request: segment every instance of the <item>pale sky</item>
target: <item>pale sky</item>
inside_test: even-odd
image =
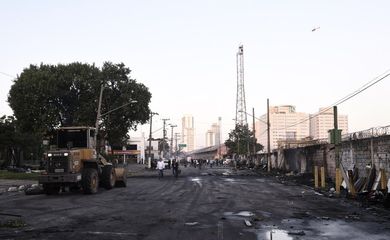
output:
[[[221,115],[224,138],[234,125],[236,93],[236,54],[239,44],[244,44],[245,82],[247,113],[255,107],[256,117],[266,113],[266,98],[270,99],[270,105],[294,104],[299,112],[316,113],[320,107],[327,107],[382,73],[390,69],[390,1],[334,0],[313,1],[309,0],[281,1],[241,0],[151,1],[96,1],[41,1],[3,0],[0,4],[0,115],[13,113],[6,100],[13,79],[7,75],[15,76],[31,64],[54,64],[78,61],[102,66],[103,61],[122,62],[132,70],[131,77],[146,85],[152,93],[151,110],[160,114],[154,118],[154,130],[162,126],[161,118],[170,118],[173,124],[181,125],[180,118],[185,114],[194,115],[197,147],[204,145],[206,132]],[[388,78],[339,106],[339,113],[348,115],[350,132],[362,130],[373,127],[390,125],[390,102],[387,98],[390,88],[390,78]],[[136,137],[141,130],[148,136],[149,125],[139,126],[140,131],[131,135]],[[160,130],[155,136],[162,135]],[[320,28],[312,32],[315,27]]]

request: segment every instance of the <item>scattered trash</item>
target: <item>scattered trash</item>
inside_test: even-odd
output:
[[[250,221],[248,220],[244,220],[246,226],[251,227],[252,225]]]
[[[285,176],[294,176],[295,175],[293,171],[290,172],[285,174]]]
[[[323,196],[323,194],[316,192],[314,192],[316,195]]]
[[[330,217],[324,217],[326,216],[322,217],[321,219],[326,220],[330,220]]]
[[[26,185],[22,185],[18,187],[18,191],[23,191],[28,187]]]
[[[354,220],[360,220],[360,217],[358,215],[354,214],[349,214],[351,215],[345,216],[345,219]]]
[[[292,235],[303,236],[305,235],[305,233],[302,229],[301,231],[291,231],[287,232],[288,235]]]
[[[26,189],[24,191],[26,195],[35,195],[42,194],[44,193],[43,189],[40,185],[36,184],[33,184],[33,185],[26,187]]]
[[[333,188],[330,188],[329,192],[331,193],[335,193],[335,188],[331,187]]]
[[[185,225],[190,226],[194,226],[200,223],[196,222],[188,222],[186,223],[185,224]]]
[[[341,185],[345,190],[347,187],[346,181],[344,179]]]
[[[8,190],[8,192],[17,192],[18,190],[18,188],[16,187],[9,187]]]

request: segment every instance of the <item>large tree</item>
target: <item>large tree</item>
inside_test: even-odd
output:
[[[137,124],[143,124],[148,120],[150,111],[149,106],[151,94],[146,86],[130,78],[130,69],[123,64],[114,64],[106,61],[101,69],[93,65],[76,62],[71,64],[45,65],[31,65],[22,72],[15,80],[10,90],[8,100],[20,127],[22,132],[35,132],[40,136],[58,126],[95,126],[100,89],[104,86],[102,105],[102,113],[117,109],[103,116],[100,125],[106,134],[106,138],[113,144],[120,144],[128,137],[127,132],[131,129],[136,129]]]
[[[25,132],[25,133],[20,132],[17,126],[17,122],[13,116],[7,116],[3,115],[5,116],[0,117],[0,161],[4,159],[4,162],[0,162],[0,167],[10,165],[15,165],[19,166],[21,160],[26,159],[34,160],[39,159],[42,153],[41,148],[40,140],[33,134]]]
[[[256,152],[263,149],[262,145],[256,142],[257,141],[255,137],[254,136],[253,131],[250,131],[247,125],[236,125],[234,130],[232,130],[229,134],[229,139],[225,141],[225,145],[228,149],[228,154],[231,155],[243,156],[243,155],[247,156],[251,154],[252,153],[254,144],[256,144],[255,146]]]

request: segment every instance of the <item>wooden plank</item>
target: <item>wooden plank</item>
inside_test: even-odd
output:
[[[352,177],[350,178],[347,173],[344,169],[343,165],[341,163],[340,166],[340,170],[343,177],[347,185],[348,191],[353,195],[351,196],[356,196],[356,192],[354,186],[352,182]]]
[[[354,197],[356,197],[356,191],[354,186],[353,177],[353,172],[352,170],[348,170],[349,184],[349,190],[350,194]]]
[[[341,177],[340,170],[339,168],[336,168],[336,174],[335,178],[336,177],[335,181],[336,187],[335,185],[336,190],[336,194],[340,194],[340,187],[342,183]]]
[[[323,167],[321,167],[321,188],[325,188],[325,168]]]
[[[377,190],[377,188],[381,179],[381,172],[379,172],[379,173],[376,177],[373,185],[371,189],[371,191],[373,191]]]
[[[385,190],[387,186],[387,177],[385,169],[380,169],[381,175],[382,176],[381,179],[381,190]]]
[[[314,166],[314,176],[315,184],[315,188],[318,188],[319,186],[318,171],[318,166]]]

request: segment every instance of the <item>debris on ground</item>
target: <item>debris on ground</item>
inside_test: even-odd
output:
[[[244,220],[245,225],[249,227],[253,226],[249,220]]]
[[[188,222],[186,223],[185,224],[185,225],[190,226],[194,226],[200,224],[197,222]]]
[[[7,191],[10,192],[17,192],[18,190],[18,188],[16,187],[9,187]]]
[[[37,184],[33,184],[29,186],[24,190],[24,191],[26,195],[34,195],[43,194],[44,192],[44,191],[41,185]]]
[[[302,230],[300,231],[288,231],[287,234],[289,235],[304,236],[305,234],[306,233]]]

